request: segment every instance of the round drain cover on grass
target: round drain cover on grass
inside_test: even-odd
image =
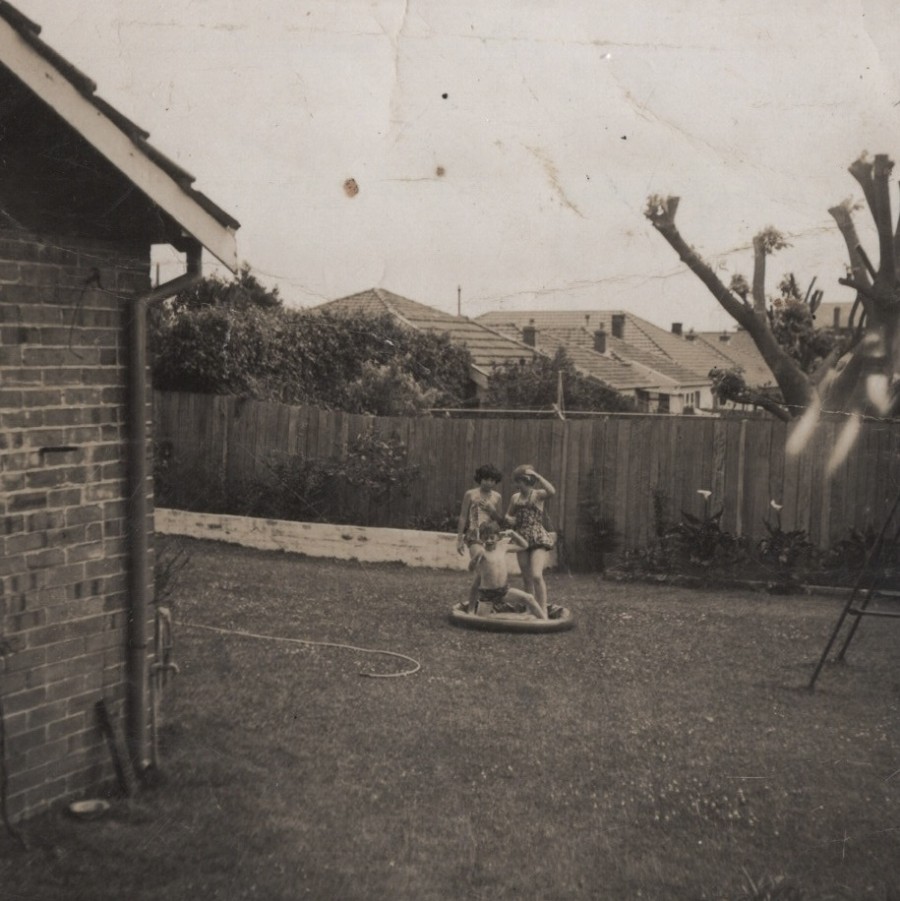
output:
[[[104,815],[110,808],[109,802],[99,799],[90,799],[86,800],[73,802],[68,805],[68,811],[74,818],[85,820],[95,819]]]

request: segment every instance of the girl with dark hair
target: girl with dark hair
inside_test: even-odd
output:
[[[496,488],[502,479],[502,473],[492,464],[486,464],[478,467],[473,477],[478,486],[465,492],[462,501],[457,530],[457,551],[462,555],[467,547],[471,560],[474,556],[479,544],[479,530],[481,525],[488,522],[499,522],[501,518],[502,497]],[[480,580],[477,572],[470,590],[469,605],[473,610],[477,603]]]

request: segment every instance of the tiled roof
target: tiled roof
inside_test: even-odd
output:
[[[403,297],[380,288],[375,288],[322,304],[314,308],[321,311],[354,313],[389,314],[417,329],[448,335],[454,343],[464,345],[468,348],[475,366],[487,373],[494,364],[533,358],[536,354],[535,349],[514,338],[508,337],[480,322],[446,313],[421,303]]]
[[[618,391],[629,392],[639,389],[661,389],[671,391],[675,386],[675,381],[659,372],[615,354],[600,354],[594,350],[592,341],[583,341],[583,335],[573,333],[580,330],[556,329],[536,330],[536,347],[548,354],[553,354],[562,346],[568,357],[580,371],[602,381]],[[498,326],[497,330],[513,338],[518,336],[518,330],[513,325]]]
[[[29,19],[5,0],[0,0],[0,18],[13,28],[20,38],[57,71],[72,87],[106,119],[115,125],[131,142],[136,150],[169,176],[185,194],[222,226],[232,229],[240,228],[240,224],[203,194],[192,187],[195,178],[148,143],[149,133],[123,115],[106,101],[96,95],[96,84],[72,64],[40,39],[41,27]]]
[[[694,343],[704,343],[713,348],[715,352],[726,357],[730,361],[726,365],[739,367],[743,371],[746,382],[755,387],[770,387],[775,385],[774,376],[760,354],[750,334],[742,329],[732,332],[701,333],[697,337]],[[727,334],[727,341],[721,340]]]
[[[537,342],[540,347],[542,333],[551,332],[562,337],[567,346],[593,346],[593,333],[601,328],[607,333],[607,352],[663,375],[670,384],[692,387],[708,384],[708,373],[712,368],[733,365],[713,347],[676,335],[626,311],[505,311],[485,313],[478,320],[519,335],[523,327],[533,322],[537,335]],[[615,338],[610,331],[613,314],[623,316],[623,338]]]
[[[672,391],[678,386],[675,380],[660,372],[635,361],[613,353],[601,354],[594,350],[592,344],[584,343],[573,343],[552,329],[538,333],[538,346],[544,348],[552,343],[557,347],[563,347],[568,357],[580,370],[588,373],[621,391],[631,391],[638,389]]]
[[[708,378],[681,365],[672,358],[661,353],[646,350],[625,340],[607,334],[606,341],[607,353],[624,361],[629,361],[664,376],[674,384],[694,387],[708,384]],[[578,345],[593,348],[594,344],[594,333],[585,329],[567,331],[567,341],[570,346]]]

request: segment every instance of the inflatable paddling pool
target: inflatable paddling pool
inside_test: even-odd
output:
[[[560,616],[554,619],[540,620],[528,613],[505,612],[479,615],[466,612],[461,604],[455,604],[451,611],[450,619],[453,624],[469,628],[493,631],[539,633],[565,631],[574,627],[574,619],[569,608],[563,608]]]

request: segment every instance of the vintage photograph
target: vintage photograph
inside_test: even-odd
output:
[[[0,900],[231,901],[900,901],[900,169],[900,22],[889,0],[562,0],[262,0],[252,4],[221,0],[0,0]]]

